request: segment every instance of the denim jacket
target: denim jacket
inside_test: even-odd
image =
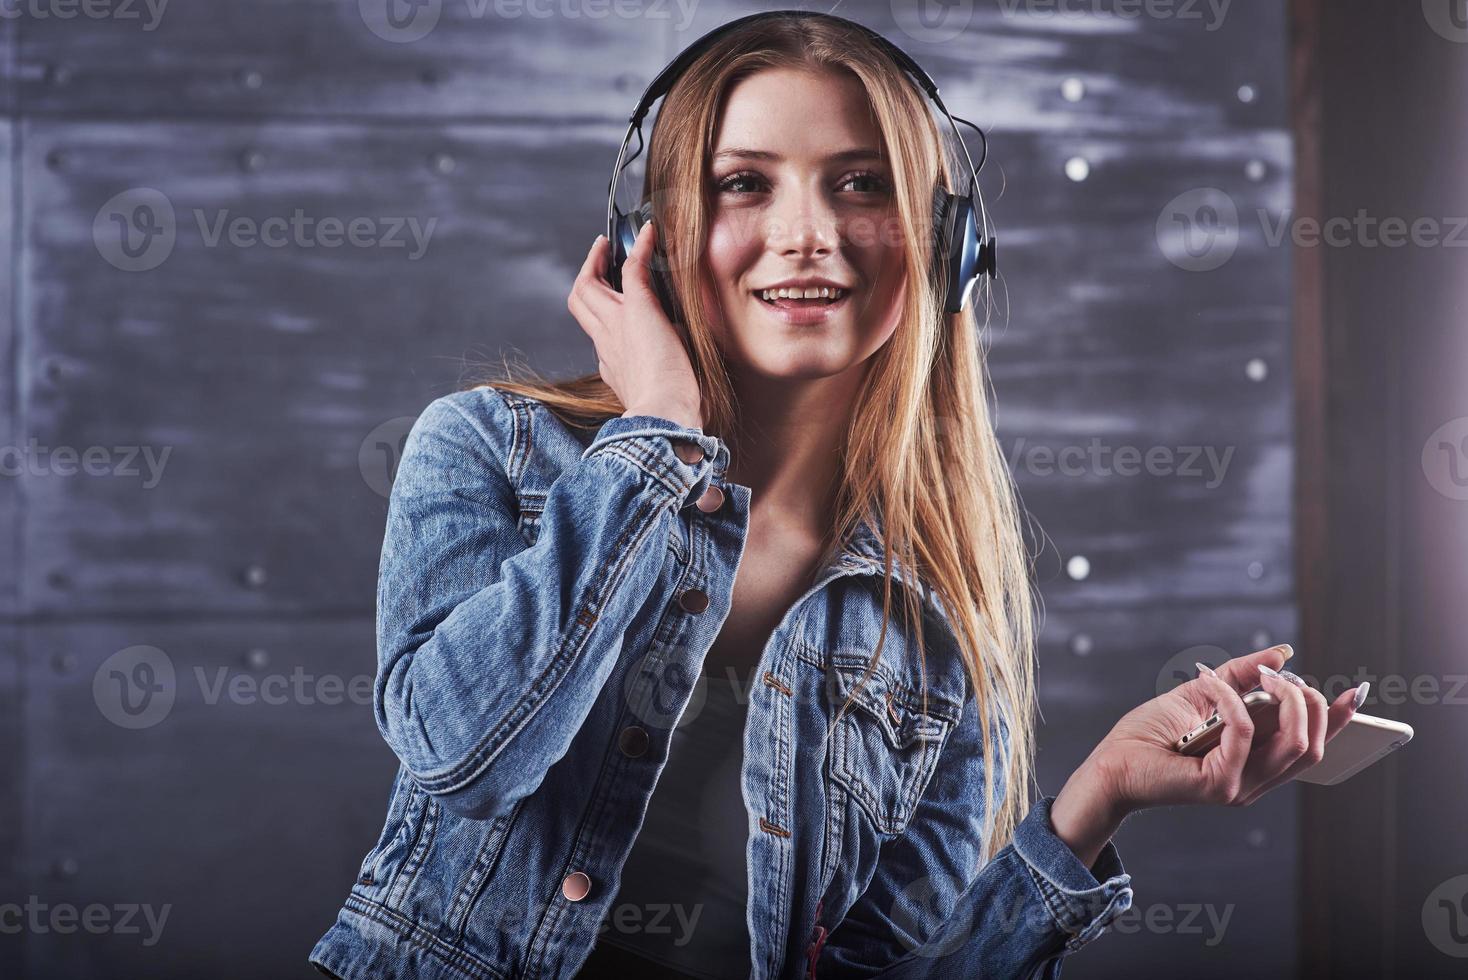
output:
[[[670,735],[698,691],[701,664],[726,618],[748,528],[751,489],[724,479],[730,453],[723,440],[659,417],[611,417],[594,433],[565,426],[541,402],[482,386],[430,402],[406,438],[390,498],[379,575],[374,715],[400,764],[380,837],[367,853],[337,918],[308,956],[321,972],[351,980],[386,977],[565,980],[574,976],[610,922],[620,875],[665,762]],[[749,677],[741,782],[747,814],[749,977],[1058,977],[1062,958],[1099,935],[1131,902],[1130,879],[1110,841],[1091,870],[1053,833],[1048,796],[1033,806],[1008,845],[983,863],[986,773],[972,688],[938,602],[921,583],[893,582],[923,595],[926,670],[895,603],[879,665],[828,739],[827,726],[862,676],[876,644],[882,608],[880,530],[865,522],[782,617]],[[997,759],[1009,751],[1008,731],[996,725]]]

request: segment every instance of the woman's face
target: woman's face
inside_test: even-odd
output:
[[[904,284],[902,235],[897,220],[890,172],[861,82],[850,76],[782,68],[759,71],[732,86],[717,126],[711,168],[711,208],[707,259],[713,281],[702,285],[725,356],[735,374],[748,372],[768,378],[809,379],[835,376],[864,362],[891,337],[900,314]],[[818,279],[847,291],[844,297],[827,307],[821,299],[766,301],[762,291],[793,281],[802,283]]]

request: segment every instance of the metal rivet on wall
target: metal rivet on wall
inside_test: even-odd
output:
[[[456,159],[451,155],[444,152],[437,152],[430,157],[429,162],[432,169],[437,173],[445,175],[453,173],[456,168]]]
[[[1237,97],[1239,101],[1244,104],[1251,104],[1257,99],[1257,92],[1253,85],[1245,84],[1239,87],[1237,91]]]
[[[74,654],[68,653],[58,653],[53,655],[52,660],[52,666],[56,673],[62,675],[66,675],[70,673],[75,669],[76,663],[76,658]]]
[[[267,572],[263,567],[257,564],[252,564],[245,568],[243,574],[243,580],[246,585],[252,588],[260,588],[267,582]]]
[[[1092,637],[1088,633],[1080,632],[1073,635],[1070,640],[1070,650],[1073,655],[1083,657],[1088,656],[1092,651],[1094,646]]]
[[[1088,577],[1090,570],[1089,560],[1084,555],[1076,555],[1068,560],[1066,566],[1066,570],[1071,579],[1078,581]]]
[[[1073,103],[1079,102],[1084,98],[1087,88],[1081,79],[1074,77],[1068,77],[1061,83],[1061,95],[1067,101]]]
[[[248,667],[253,670],[262,670],[269,665],[270,656],[268,651],[262,648],[252,648],[246,652],[243,659]]]
[[[1090,172],[1090,164],[1084,157],[1076,156],[1067,160],[1065,164],[1065,174],[1071,181],[1078,182],[1086,180]]]
[[[1261,358],[1252,358],[1247,363],[1245,369],[1246,376],[1251,380],[1255,382],[1262,382],[1268,377],[1268,364]]]
[[[58,878],[71,878],[76,876],[79,871],[79,866],[77,860],[69,856],[60,858],[53,862],[52,869],[53,875]]]
[[[1260,562],[1256,561],[1250,563],[1247,568],[1247,573],[1250,579],[1257,581],[1263,577],[1265,572],[1264,565]]]
[[[252,69],[243,69],[238,72],[237,77],[240,84],[247,89],[258,90],[263,84],[263,75],[258,70]]]
[[[1248,179],[1255,182],[1262,181],[1267,174],[1267,166],[1262,160],[1252,159],[1246,164],[1245,173]]]
[[[1262,828],[1253,828],[1246,834],[1246,841],[1250,847],[1257,849],[1265,847],[1268,842],[1268,835],[1266,830]]]
[[[47,84],[58,86],[66,85],[73,77],[73,71],[66,66],[53,63],[46,66],[44,70],[44,79]]]
[[[262,168],[265,161],[264,154],[256,148],[247,147],[240,152],[238,159],[238,164],[241,170],[248,173],[256,172]]]
[[[1250,640],[1253,650],[1262,650],[1272,646],[1271,635],[1267,630],[1260,629],[1255,631],[1252,635]]]

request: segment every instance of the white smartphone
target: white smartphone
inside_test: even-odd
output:
[[[1293,777],[1301,781],[1321,785],[1335,785],[1361,771],[1412,739],[1414,732],[1408,724],[1357,712],[1328,744],[1323,760]],[[1202,756],[1219,743],[1224,723],[1217,713],[1177,740],[1174,748],[1185,755]],[[1278,701],[1263,689],[1255,689],[1242,697],[1250,716],[1257,719],[1270,712],[1278,712]]]

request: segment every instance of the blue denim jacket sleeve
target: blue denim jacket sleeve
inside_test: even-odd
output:
[[[889,980],[971,980],[976,977],[1059,977],[1062,958],[1099,936],[1132,902],[1132,888],[1114,844],[1108,840],[1090,870],[1055,832],[1049,816],[1054,797],[1041,798],[1017,826],[1011,842],[980,867],[985,828],[984,770],[976,703],[971,697],[907,829],[883,847],[872,882],[829,937],[818,963],[817,976],[874,976]],[[1008,728],[995,722],[995,761],[1008,757]],[[997,776],[994,805],[1003,800],[1005,779]]]
[[[533,546],[519,528],[519,502],[507,475],[509,459],[521,448],[529,415],[515,415],[501,392],[479,389],[443,396],[428,405],[407,436],[389,502],[377,597],[378,668],[373,709],[380,732],[411,776],[449,810],[469,818],[492,819],[535,790],[551,765],[565,754],[611,672],[627,626],[652,593],[678,509],[708,486],[714,461],[729,452],[718,438],[651,415],[606,420],[580,459],[557,476],[545,497]],[[691,465],[674,452],[675,441],[698,444],[704,456]],[[466,412],[467,399],[485,399],[495,424],[486,424],[484,407]]]

